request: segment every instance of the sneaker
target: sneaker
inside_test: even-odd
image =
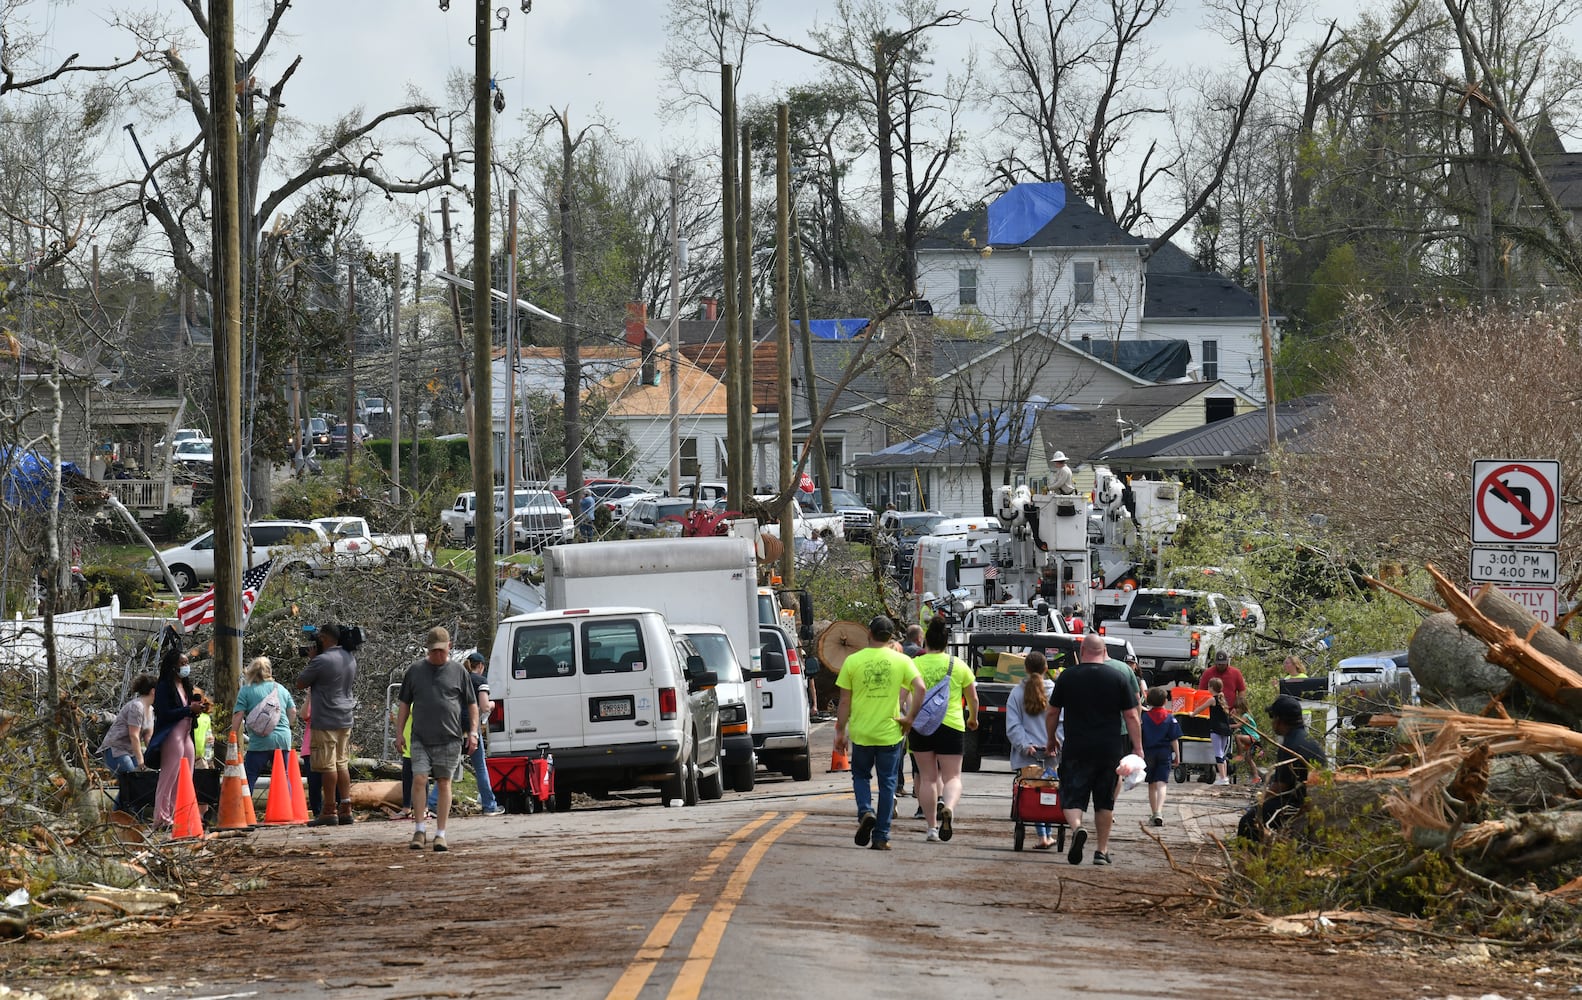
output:
[[[889,840],[874,840],[869,846],[870,850],[889,851],[892,849]]]
[[[414,831],[409,846],[410,849],[420,851],[424,849],[426,845],[426,833],[422,831]]]
[[[1150,822],[1153,827],[1163,827],[1164,822],[1161,814],[1156,813],[1152,815]]]
[[[1211,783],[1216,786],[1227,785],[1230,785],[1229,777],[1217,778]]]
[[[946,807],[939,806],[939,839],[942,841],[948,841],[952,839],[953,833],[952,823],[953,815],[952,810]]]
[[[488,816],[497,816],[506,814],[506,809],[497,805],[492,808],[483,810],[481,815]]]
[[[1092,860],[1092,864],[1096,866],[1111,866],[1111,861],[1109,854],[1104,852],[1095,851]]]
[[[437,853],[442,852],[447,852],[448,848],[446,840],[443,834],[439,834],[432,840],[432,850]]]
[[[1079,828],[1073,833],[1071,846],[1067,854],[1068,864],[1078,865],[1083,861],[1084,850],[1088,835],[1086,830]]]
[[[339,826],[340,821],[337,815],[332,813],[319,816],[309,821],[306,825],[310,827]]]
[[[860,819],[854,838],[854,843],[860,847],[869,846],[877,820],[876,814],[871,811],[864,813]]]
[[[925,818],[922,810],[920,806],[916,808],[916,809],[912,817],[914,819],[920,820]]]
[[[352,825],[355,823],[355,818],[351,815],[342,815],[338,817],[338,824],[343,826]]]
[[[936,821],[942,821],[946,811],[942,800],[936,800],[936,806],[935,815]]]
[[[930,828],[927,833],[925,838],[926,842],[940,842],[942,838],[941,837],[938,830],[934,828]]]

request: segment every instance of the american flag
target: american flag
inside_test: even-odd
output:
[[[183,631],[188,632],[200,625],[211,624],[214,620],[215,589],[213,585],[201,594],[183,598],[179,603],[177,616]],[[273,571],[273,558],[246,571],[242,577],[242,624],[244,628],[259,593],[267,582]]]
[[[984,570],[983,576],[985,580],[995,580],[998,576],[998,567],[994,565],[989,565]]]

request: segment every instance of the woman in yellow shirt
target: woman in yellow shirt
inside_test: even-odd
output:
[[[928,736],[914,731],[909,735],[909,748],[917,764],[916,793],[924,816],[930,818],[926,840],[930,842],[948,841],[952,838],[954,814],[962,793],[961,776],[965,730],[977,730],[979,705],[974,676],[967,664],[946,652],[948,630],[943,618],[934,618],[929,624],[924,637],[925,653],[914,660],[926,691],[950,676],[949,699],[944,717],[938,729]]]

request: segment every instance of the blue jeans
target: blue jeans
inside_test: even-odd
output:
[[[136,771],[138,767],[133,757],[128,754],[122,754],[107,746],[102,749],[102,754],[105,765],[112,773],[118,777],[123,774]],[[123,796],[118,784],[118,791],[114,808],[121,810],[123,802]]]
[[[259,777],[267,771],[272,771],[275,752],[273,749],[249,750],[244,753],[243,765],[249,791],[253,791]]]
[[[481,808],[486,812],[492,811],[497,808],[497,802],[492,790],[482,743],[471,753],[469,759],[476,777]],[[437,781],[429,784],[427,808],[431,813],[437,809]],[[410,799],[410,789],[406,795]]]
[[[851,752],[852,778],[858,818],[873,811],[877,820],[872,840],[889,842],[896,791],[899,758],[903,755],[904,740],[890,746],[870,746],[852,743]],[[877,809],[874,808],[870,780],[877,769],[879,795]]]

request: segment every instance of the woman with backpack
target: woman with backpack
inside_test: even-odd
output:
[[[979,705],[974,676],[967,664],[946,652],[948,630],[944,618],[937,617],[930,621],[924,639],[925,653],[914,661],[925,688],[924,709],[937,693],[945,695],[944,711],[935,728],[930,728],[921,711],[907,742],[919,769],[914,788],[924,816],[930,819],[926,840],[930,842],[948,841],[952,838],[954,813],[962,793],[961,776],[965,730],[977,730]]]
[[[272,766],[275,751],[289,752],[292,748],[291,729],[297,718],[296,707],[290,691],[272,679],[272,662],[266,657],[257,657],[250,662],[243,674],[244,686],[239,690],[231,722],[231,731],[241,745],[245,737],[246,751],[243,762],[250,794],[259,775]]]

